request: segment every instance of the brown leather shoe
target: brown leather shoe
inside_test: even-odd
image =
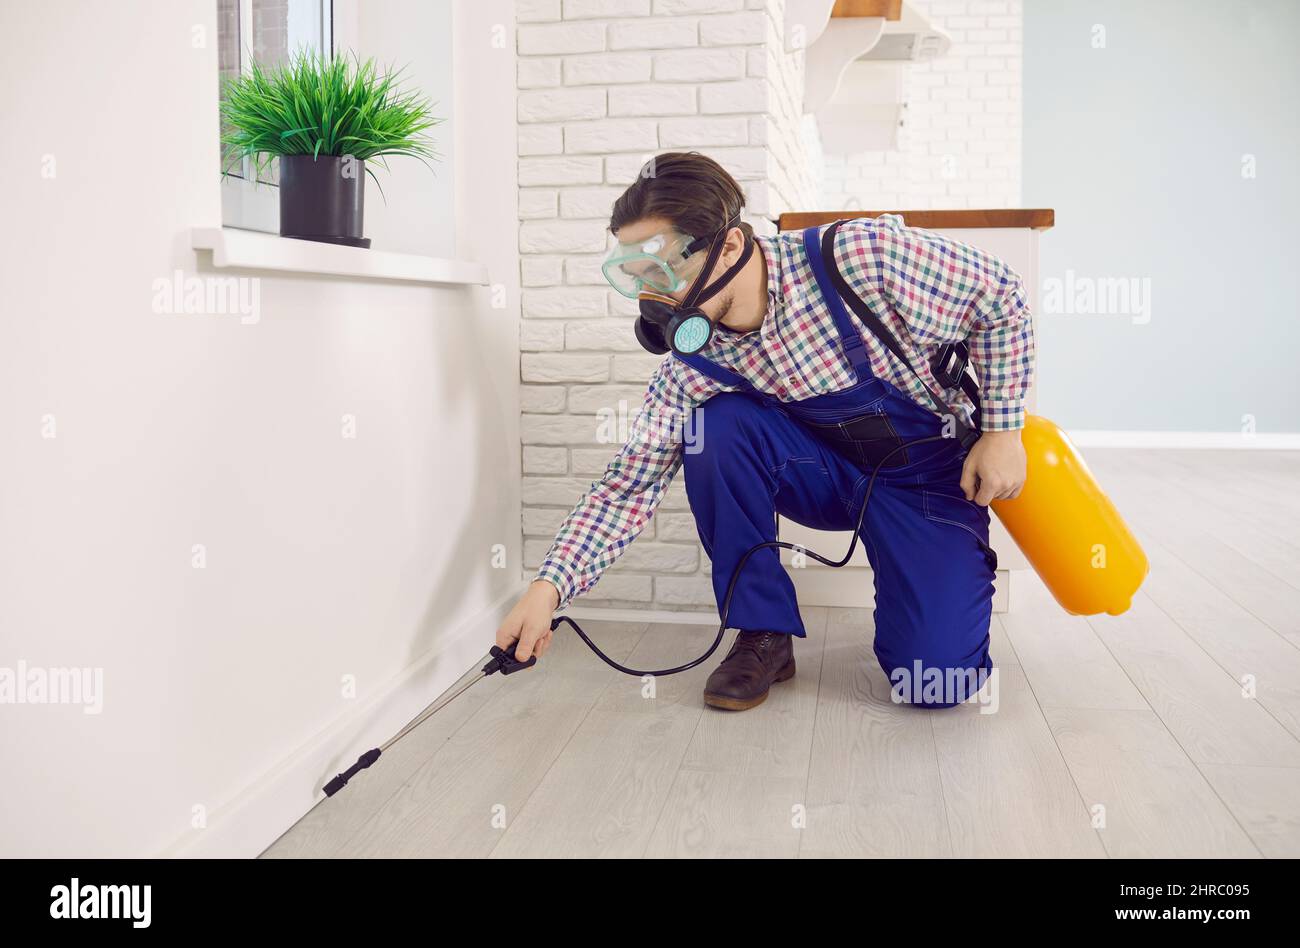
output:
[[[793,677],[796,669],[790,634],[766,631],[740,631],[727,656],[708,678],[704,692],[705,705],[730,710],[746,710],[760,704],[766,699],[771,683],[785,681]]]

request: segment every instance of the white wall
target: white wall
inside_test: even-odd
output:
[[[1256,0],[1228,5],[1200,0],[1092,1],[1025,4],[1025,202],[1057,208],[1056,225],[1041,241],[1040,409],[1068,428],[1139,431],[1272,433],[1300,431],[1295,411],[1300,391],[1294,356],[1300,345],[1300,318],[1293,276],[1299,251],[1300,186],[1295,172],[1300,140],[1296,103],[1300,72],[1294,44],[1300,32],[1300,6],[1289,0]],[[1120,280],[1142,294],[1143,305],[1102,307],[1089,303],[1086,293]],[[1052,280],[1073,299],[1074,306],[1051,306]]]
[[[1022,0],[906,0],[953,40],[949,53],[936,59],[906,64],[903,68],[903,83],[907,104],[896,150],[827,155],[821,206],[828,209],[869,209],[992,208],[1020,206],[1021,170]]]
[[[426,216],[423,226],[457,230],[460,256],[487,262],[505,308],[493,309],[490,289],[424,286],[300,275],[261,276],[260,320],[249,325],[232,316],[160,315],[152,311],[153,281],[174,273],[225,276],[188,248],[190,227],[218,225],[215,4],[207,0],[129,5],[65,0],[58,15],[35,3],[0,7],[4,70],[0,108],[17,135],[0,152],[6,195],[0,335],[0,664],[103,668],[103,712],[86,716],[78,706],[0,705],[0,758],[6,761],[0,831],[2,855],[140,855],[163,851],[254,855],[312,804],[323,781],[386,738],[487,649],[499,610],[520,588],[518,482],[500,472],[519,470],[516,256],[508,239],[514,219],[513,50],[490,44],[492,23],[510,22],[509,3],[460,10],[455,48],[459,91],[447,132],[462,202],[456,222]],[[507,548],[508,568],[491,568],[492,545]],[[342,415],[355,415],[357,438],[341,437]],[[196,806],[207,808],[207,829],[190,828]],[[455,127],[468,95],[476,121]],[[346,675],[356,676],[356,699],[340,696]],[[195,544],[206,547],[206,569],[192,566]]]

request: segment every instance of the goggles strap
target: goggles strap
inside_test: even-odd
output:
[[[716,263],[720,255],[725,238],[738,219],[734,217],[714,238],[705,262],[686,297],[681,304],[682,309],[696,307],[714,296],[729,283],[748,261],[753,251],[753,241],[747,239],[740,259],[712,284],[707,286],[704,282]]]

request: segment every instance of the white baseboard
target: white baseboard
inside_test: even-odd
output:
[[[388,740],[486,654],[496,629],[523,590],[517,587],[456,627],[435,648],[390,681],[373,699],[358,705],[344,719],[333,724],[208,816],[206,828],[183,834],[156,855],[164,857],[255,858],[324,797],[321,788],[325,780],[350,766],[361,753]]]
[[[1170,431],[1119,431],[1084,430],[1067,432],[1070,438],[1078,447],[1177,449],[1287,450],[1300,450],[1300,433],[1266,433]]]
[[[667,624],[697,624],[717,627],[719,620],[716,610],[709,612],[693,612],[656,609],[610,608],[572,604],[561,613],[577,619],[586,619],[625,622],[641,622]]]
[[[801,605],[855,608],[870,608],[874,606],[874,589],[871,570],[867,568],[853,568],[838,570],[819,566],[789,571],[796,589],[797,600]],[[717,612],[677,612],[668,610],[589,607],[574,604],[564,612],[576,619],[675,624],[696,624],[716,627],[718,621]],[[999,568],[995,573],[994,613],[1005,613],[1011,611],[1013,601],[1011,591],[1016,573],[1022,571]]]

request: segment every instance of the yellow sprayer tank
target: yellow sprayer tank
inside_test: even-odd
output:
[[[992,508],[1061,606],[1074,615],[1121,614],[1128,609],[1149,568],[1146,555],[1110,499],[1103,492],[1068,436],[1054,423],[1040,416],[1028,415],[1021,437],[1027,458],[1027,477],[1019,498],[992,502]]]

